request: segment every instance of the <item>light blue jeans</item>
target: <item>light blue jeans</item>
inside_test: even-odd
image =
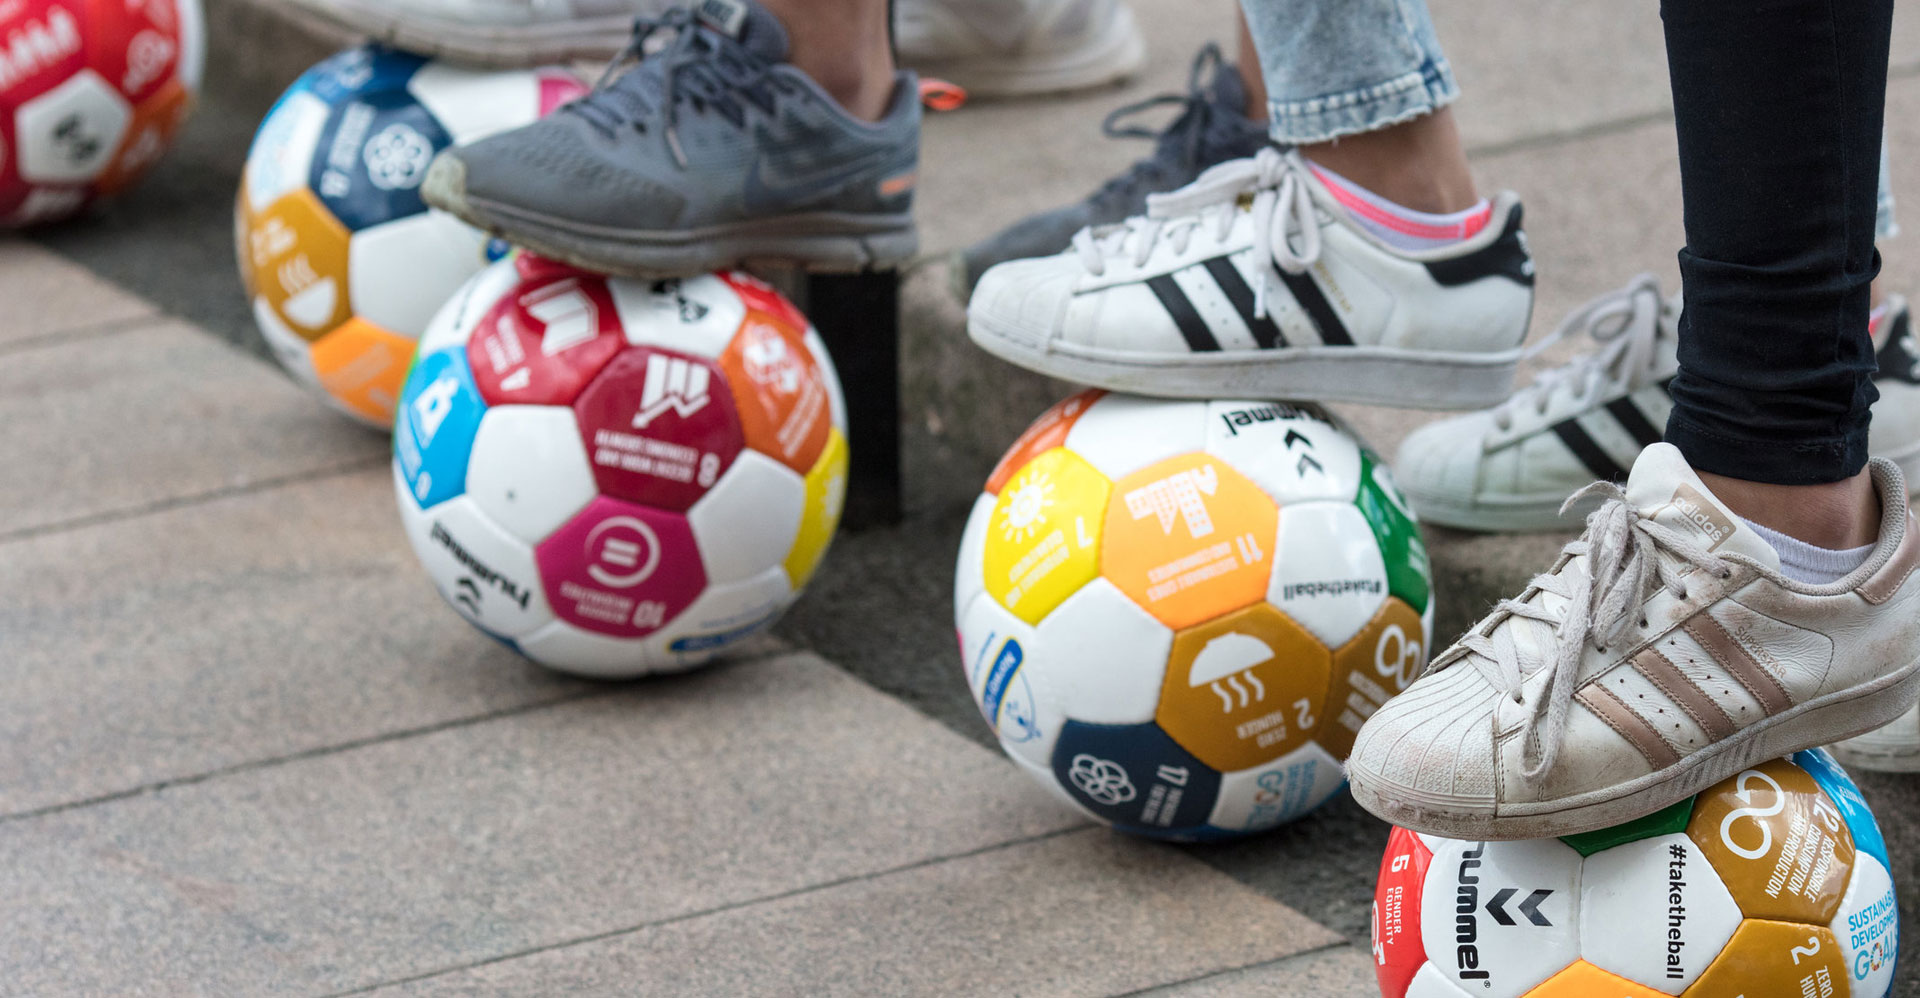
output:
[[[1459,89],[1443,53],[1424,0],[1241,0],[1268,92],[1269,134],[1281,145],[1309,144],[1379,129],[1435,111],[1458,99]],[[1886,145],[1883,141],[1876,232],[1882,240],[1897,233]]]

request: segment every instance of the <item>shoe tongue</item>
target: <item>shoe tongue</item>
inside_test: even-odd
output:
[[[1656,522],[1696,541],[1701,547],[1719,554],[1738,553],[1777,571],[1778,557],[1776,550],[1715,498],[1673,444],[1657,443],[1644,449],[1632,468],[1626,490],[1627,498],[1641,513]]]
[[[763,6],[750,0],[699,0],[695,8],[696,17],[704,26],[732,38],[765,61],[775,63],[787,61],[789,39],[783,23]]]

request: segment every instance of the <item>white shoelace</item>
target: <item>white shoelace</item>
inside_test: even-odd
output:
[[[1645,628],[1644,603],[1662,586],[1684,600],[1688,596],[1686,577],[1695,566],[1722,580],[1731,577],[1731,565],[1682,534],[1641,514],[1618,485],[1598,481],[1572,496],[1562,511],[1591,494],[1604,497],[1602,507],[1588,517],[1586,533],[1566,546],[1554,571],[1536,576],[1520,597],[1503,600],[1486,619],[1432,665],[1436,671],[1464,659],[1516,703],[1524,702],[1523,685],[1539,669],[1551,670],[1547,689],[1525,721],[1523,759],[1537,746],[1539,755],[1523,772],[1528,781],[1537,781],[1553,768],[1567,724],[1583,652],[1590,642],[1601,652],[1633,621]],[[1521,626],[1545,628],[1537,645],[1555,648],[1554,657],[1530,669],[1520,661],[1513,630]],[[1549,609],[1537,597],[1543,593],[1560,597],[1566,603]]]
[[[1183,189],[1147,197],[1147,214],[1113,225],[1082,229],[1072,239],[1083,265],[1096,276],[1104,274],[1109,259],[1129,257],[1134,268],[1144,266],[1163,237],[1179,252],[1184,254],[1195,230],[1212,223],[1216,239],[1226,240],[1246,197],[1254,229],[1254,254],[1260,277],[1255,289],[1255,317],[1267,316],[1267,298],[1282,273],[1300,274],[1320,258],[1321,236],[1301,162],[1275,148],[1264,148],[1253,157],[1225,162],[1208,169]]]
[[[1531,358],[1578,330],[1584,332],[1599,345],[1596,351],[1580,355],[1563,365],[1542,372],[1494,411],[1494,421],[1502,431],[1511,430],[1516,416],[1529,407],[1544,418],[1555,391],[1566,386],[1578,404],[1593,399],[1610,384],[1621,383],[1629,390],[1640,387],[1653,372],[1658,353],[1654,347],[1668,310],[1655,276],[1642,273],[1625,287],[1596,298],[1566,316],[1550,335],[1526,352],[1525,359]]]

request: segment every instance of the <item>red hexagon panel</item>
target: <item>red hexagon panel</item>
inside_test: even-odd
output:
[[[661,509],[686,511],[718,481],[744,446],[740,422],[725,375],[710,360],[648,346],[628,348],[616,356],[582,395],[574,407],[600,492]]]
[[[625,345],[616,306],[604,279],[568,270],[536,266],[519,266],[524,280],[514,291],[497,301],[480,321],[467,346],[469,363],[480,393],[489,405],[518,404],[570,405]]]
[[[769,313],[800,331],[810,328],[810,323],[796,306],[769,284],[743,271],[733,271],[719,274],[720,278],[732,288],[749,310]]]
[[[707,580],[691,528],[683,516],[638,506],[601,496],[537,547],[536,558],[548,602],[558,617],[584,629],[618,638],[643,638],[659,630],[685,610],[706,588]]]

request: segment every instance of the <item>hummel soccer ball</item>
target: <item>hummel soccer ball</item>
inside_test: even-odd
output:
[[[1893,983],[1899,917],[1888,855],[1880,830],[1859,791],[1826,751],[1816,750],[1755,766],[1693,798],[1635,822],[1563,839],[1484,843],[1439,839],[1394,828],[1380,873],[1373,912],[1373,955],[1385,998],[1606,998],[1813,996],[1817,998],[1885,998]]]
[[[792,603],[819,563],[839,521],[847,464],[843,402],[834,368],[808,320],[771,288],[740,272],[648,283],[605,278],[518,254],[476,275],[434,319],[404,388],[394,434],[394,475],[407,536],[441,594],[466,620],[544,665],[586,675],[620,677],[688,668],[767,628]]]
[[[0,229],[67,218],[97,197],[111,196],[132,184],[161,156],[187,115],[199,85],[204,57],[204,22],[199,0],[13,0],[0,3]]]
[[[964,665],[977,703],[1014,762],[1071,803],[1122,830],[1163,838],[1199,839],[1253,832],[1291,820],[1321,804],[1343,785],[1341,764],[1362,721],[1424,669],[1431,628],[1430,572],[1417,525],[1382,462],[1331,416],[1315,406],[1273,402],[1166,402],[1087,391],[1057,404],[1030,427],[994,471],[965,528],[956,573],[955,610]]]
[[[288,372],[340,410],[374,426],[390,427],[397,394],[416,341],[430,318],[457,288],[505,248],[448,214],[426,207],[418,191],[430,162],[439,150],[532,122],[585,89],[562,70],[480,72],[429,61],[416,55],[370,46],[347,50],[310,69],[284,94],[259,127],[249,155],[236,205],[236,248],[241,274],[262,337]]]

